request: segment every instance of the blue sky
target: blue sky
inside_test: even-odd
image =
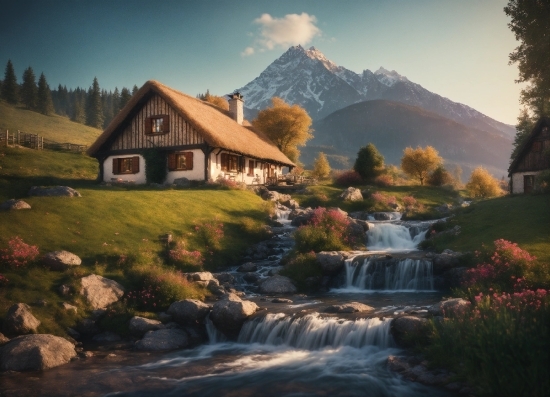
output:
[[[234,1],[105,0],[27,1],[0,0],[3,14],[0,30],[0,64],[3,69],[8,59],[13,61],[19,82],[25,67],[32,66],[37,76],[43,71],[52,89],[60,83],[70,88],[90,86],[96,76],[102,88],[141,86],[146,80],[155,79],[191,95],[206,91],[219,95],[227,93],[248,83],[292,45],[315,46],[334,62],[356,72],[366,69],[374,71],[381,66],[396,71],[432,91],[472,107],[500,121],[515,124],[520,107],[518,100],[521,86],[513,82],[518,76],[517,67],[508,65],[508,55],[517,45],[503,10],[506,0],[403,0],[285,1],[244,0]]]

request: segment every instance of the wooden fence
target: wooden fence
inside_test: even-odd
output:
[[[18,145],[27,147],[38,150],[46,149],[53,150],[61,150],[77,152],[83,152],[87,150],[87,145],[76,144],[72,143],[61,143],[45,139],[44,137],[37,134],[26,133],[18,130],[17,133],[11,134],[6,129],[5,133],[0,134],[0,147],[8,147]]]

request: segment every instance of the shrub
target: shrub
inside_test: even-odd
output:
[[[294,256],[288,258],[287,262],[284,268],[280,273],[280,274],[288,277],[295,281],[299,290],[303,290],[314,289],[318,287],[318,283],[323,275],[322,269],[320,265],[317,261],[316,256],[314,252],[310,252],[308,253],[299,253]]]
[[[360,175],[356,171],[352,170],[348,170],[343,172],[336,176],[334,183],[340,186],[349,186],[358,185],[362,183],[363,183],[363,181]]]
[[[9,280],[4,276],[5,275],[0,274],[0,286],[7,284]]]
[[[307,225],[301,227],[294,233],[294,237],[296,244],[296,250],[303,253],[312,251],[317,252],[345,249],[354,244],[348,230],[350,220],[338,210],[328,210],[319,206],[314,212],[312,217]]]
[[[185,249],[185,243],[181,241],[177,241],[175,248],[168,251],[168,256],[170,263],[174,265],[179,268],[184,268],[202,267],[204,260],[201,252],[197,251],[189,251]]]
[[[379,207],[377,208],[387,209],[397,205],[397,200],[395,196],[386,195],[386,194],[377,191],[377,192],[372,193],[370,198],[374,201],[375,206]]]
[[[550,170],[545,170],[547,171],[543,171],[537,175],[535,184],[537,188],[537,190],[541,192],[546,193],[550,192]]]
[[[195,231],[203,241],[205,245],[207,250],[219,250],[221,247],[221,242],[224,236],[223,224],[217,220],[213,220],[215,221],[206,222],[202,224],[195,225]]]
[[[382,175],[377,176],[374,181],[375,184],[379,186],[390,186],[394,185],[394,180],[391,175],[386,174],[382,174]]]
[[[453,185],[455,181],[452,175],[441,165],[440,165],[428,176],[427,183],[432,186]]]
[[[479,197],[484,198],[500,196],[504,193],[499,185],[499,181],[492,176],[489,172],[482,167],[477,167],[472,173],[466,187],[471,197]]]
[[[38,247],[27,244],[19,237],[15,236],[8,241],[8,248],[0,250],[0,262],[7,266],[14,267],[18,267],[26,265],[28,262],[32,262],[38,257],[39,253]]]
[[[417,200],[412,196],[404,196],[403,198],[402,196],[402,201],[403,205],[407,211],[411,211],[417,208],[418,208],[419,204]]]
[[[550,388],[549,366],[550,360],[550,340],[548,336],[550,329],[550,306],[549,291],[543,289],[535,290],[523,290],[512,293],[491,293],[486,296],[482,293],[476,295],[472,306],[444,321],[434,322],[432,346],[426,351],[434,364],[447,366],[465,376],[468,381],[478,385],[484,395],[499,396],[545,396]]]

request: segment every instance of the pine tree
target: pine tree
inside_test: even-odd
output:
[[[23,103],[27,109],[35,110],[37,106],[37,97],[38,93],[37,91],[36,78],[33,70],[30,66],[23,72],[23,83],[21,89],[21,95]]]
[[[128,102],[131,98],[132,96],[128,88],[124,87],[123,87],[121,91],[120,98],[119,106],[119,110],[123,108]]]
[[[77,95],[74,96],[72,119],[75,122],[83,124],[86,122],[86,114],[85,110],[84,101],[81,97],[81,96],[77,94]]]
[[[132,96],[136,94],[139,89],[138,89],[137,85],[134,85],[132,91]]]
[[[48,85],[44,74],[41,73],[38,84],[37,103],[37,111],[45,115],[49,115],[54,113],[54,108],[50,89]]]
[[[384,167],[384,158],[377,149],[374,144],[370,143],[367,146],[360,148],[354,165],[354,169],[364,180],[369,181],[374,179],[380,174]]]
[[[106,128],[107,126],[113,118],[112,97],[112,93],[105,90],[102,90],[102,95],[103,113],[104,119],[103,128]]]
[[[18,103],[18,87],[17,80],[12,62],[9,59],[5,70],[5,74],[2,86],[2,99],[6,100],[9,103],[15,105]]]
[[[86,124],[93,127],[102,129],[104,120],[101,93],[98,81],[96,77],[94,77],[92,87],[88,90],[88,94],[86,108]]]
[[[116,116],[120,110],[120,95],[119,91],[117,87],[116,86],[112,96],[112,110],[113,116]]]
[[[516,126],[516,133],[513,144],[513,150],[511,154],[511,162],[515,159],[524,143],[533,129],[535,122],[530,116],[526,108],[524,108],[518,117],[518,123]]]

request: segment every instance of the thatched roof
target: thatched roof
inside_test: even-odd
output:
[[[152,94],[158,94],[177,112],[195,128],[203,137],[206,142],[212,147],[222,148],[230,151],[260,159],[291,166],[296,165],[286,156],[262,133],[253,129],[250,124],[240,125],[234,121],[228,111],[223,110],[213,105],[175,90],[156,81],[152,80],[146,82],[112,121],[105,130],[90,147],[87,152],[91,156],[95,156],[110,139],[113,134],[121,130],[120,126],[130,120],[136,108],[140,108]]]
[[[521,161],[524,157],[529,151],[534,141],[544,127],[550,128],[550,118],[544,117],[538,120],[528,137],[524,142],[519,151],[517,155],[510,165],[508,171],[510,176],[515,172],[517,168]]]

